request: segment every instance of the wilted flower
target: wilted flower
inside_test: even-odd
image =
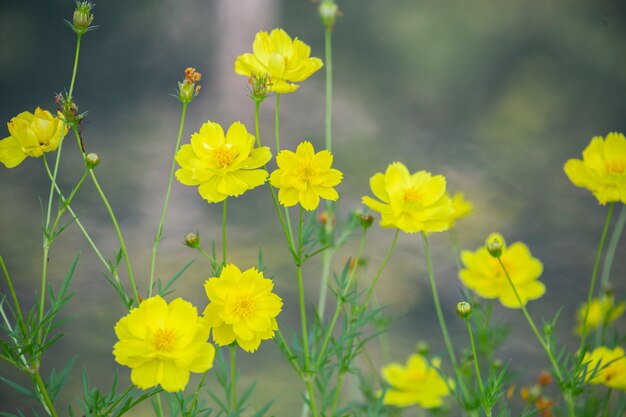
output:
[[[267,74],[271,80],[270,90],[280,94],[290,93],[298,89],[299,85],[293,83],[302,82],[324,65],[319,58],[310,58],[310,47],[296,38],[292,41],[291,37],[283,30],[276,28],[269,34],[263,31],[257,33],[254,40],[252,54],[246,53],[237,57],[234,65],[236,74],[243,75],[250,77],[254,74]]]
[[[412,354],[407,361],[406,367],[399,363],[392,363],[386,366],[382,370],[383,379],[391,386],[386,392],[384,398],[384,404],[394,405],[400,407],[405,407],[416,405],[425,408],[431,408],[440,407],[443,403],[443,399],[450,394],[449,388],[454,386],[453,381],[443,379],[438,370],[441,362],[439,359],[434,359],[431,366],[423,356],[418,354]]]
[[[586,327],[586,331],[594,330],[601,326],[610,324],[622,315],[626,309],[626,302],[615,304],[612,296],[604,296],[600,298],[594,298],[589,305]],[[583,326],[586,310],[586,302],[577,311],[577,333],[582,334],[583,330]]]
[[[582,153],[584,160],[571,159],[566,162],[564,169],[571,182],[576,186],[589,189],[603,206],[608,202],[619,202],[626,203],[626,137],[620,133],[609,133],[604,140],[601,136],[594,137]]]
[[[264,277],[262,273],[253,267],[243,272],[235,265],[229,264],[224,267],[219,277],[209,278],[205,283],[205,288],[209,303],[204,312],[205,319],[213,331],[213,338],[216,344],[221,346],[230,344],[235,341],[244,351],[253,352],[258,348],[262,340],[271,339],[278,328],[276,317],[280,312],[283,304],[281,298],[272,292],[273,288],[273,281]]]
[[[470,251],[463,251],[461,256],[464,267],[458,274],[463,284],[485,298],[492,299],[497,298],[507,308],[521,308],[520,304],[512,288],[498,259],[493,257],[485,245],[474,252]],[[500,234],[494,233],[487,238],[488,243],[495,240],[501,242],[501,252],[500,259],[505,266],[521,300],[524,305],[529,301],[541,297],[545,291],[545,285],[538,280],[543,271],[543,266],[541,262],[532,256],[527,246],[521,242],[517,242],[507,247],[504,239]]]
[[[178,82],[179,89],[178,96],[179,100],[183,103],[187,104],[191,102],[199,93],[202,86],[195,84],[202,79],[201,73],[197,72],[195,68],[189,67],[185,69],[185,77],[182,82]]]
[[[248,133],[244,125],[239,122],[233,122],[225,136],[220,124],[208,121],[202,125],[199,132],[195,133],[191,136],[191,144],[183,145],[176,155],[176,160],[181,167],[176,172],[176,177],[183,185],[197,186],[201,196],[210,203],[220,202],[231,196],[237,196],[264,183],[268,175],[262,166],[272,158],[268,147],[254,148],[254,137]]]
[[[53,151],[57,149],[61,141],[67,133],[67,128],[64,123],[60,118],[54,116],[49,112],[38,107],[34,114],[27,111],[19,114],[11,119],[7,124],[10,136],[0,141],[0,161],[8,168],[13,168],[20,164],[27,156],[34,157],[40,157],[45,153]]]
[[[320,198],[335,201],[340,197],[334,188],[341,182],[343,175],[339,170],[331,168],[333,157],[332,153],[325,149],[315,154],[313,145],[306,140],[298,145],[295,153],[288,150],[280,151],[276,157],[278,168],[270,176],[270,184],[279,189],[278,199],[281,204],[287,207],[293,206],[300,203],[303,208],[310,211],[314,210],[319,206]]]
[[[602,384],[612,388],[626,390],[626,358],[624,350],[620,347],[612,349],[602,346],[595,349],[591,352],[587,352],[583,358],[583,364],[586,364],[586,378],[589,383],[594,384]]]
[[[451,200],[446,194],[446,179],[440,175],[434,176],[426,171],[420,171],[411,175],[406,166],[399,162],[394,162],[388,166],[385,174],[379,173],[370,178],[370,186],[373,193],[381,202],[368,196],[362,198],[363,204],[373,210],[381,213],[381,226],[387,228],[398,228],[406,233],[446,231],[449,227],[449,218],[453,211]]]
[[[169,305],[158,295],[142,301],[138,307],[133,309],[116,323],[115,332],[119,340],[114,347],[113,353],[117,362],[131,368],[131,382],[143,390],[159,385],[167,392],[182,391],[188,383],[190,372],[199,373],[204,372],[212,367],[215,349],[208,341],[210,331],[205,321],[198,316],[196,308],[190,303],[180,298],[175,299]]]

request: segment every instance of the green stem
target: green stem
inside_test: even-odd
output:
[[[113,210],[108,201],[101,187],[93,170],[88,170],[93,183],[107,210],[116,231],[122,253],[129,275],[129,279],[137,305],[139,305],[140,300],[135,281],[127,250],[122,233]],[[72,128],[78,141],[80,141],[80,137],[78,133],[77,128],[73,126]]]
[[[325,308],[327,297],[329,278],[330,280],[330,272],[331,262],[334,255],[334,248],[329,247],[325,250],[323,254],[322,269],[322,273],[320,285],[320,289],[317,309],[318,315],[320,319],[324,319]]]
[[[470,323],[469,318],[465,318],[466,323],[468,331],[470,338],[474,367],[476,374],[481,395],[481,399],[484,395],[484,387],[480,370],[478,359],[472,328]],[[491,408],[483,404],[483,409],[487,417],[492,417],[492,412]]]
[[[77,41],[76,45],[75,58],[74,62],[72,75],[71,79],[70,88],[68,93],[68,97],[70,101],[73,96],[73,91],[76,77],[79,57],[82,34],[77,34]]]
[[[238,402],[237,401],[236,376],[236,346],[232,344],[229,348],[230,352],[230,366],[231,388],[231,398],[230,410],[233,414],[237,409]]]
[[[330,25],[325,26],[325,61],[326,83],[326,97],[325,120],[325,145],[327,150],[332,152],[332,85],[333,81],[332,74],[332,29]]]
[[[604,406],[603,417],[607,417],[609,416],[610,400],[612,392],[612,388],[608,388],[607,394]]]
[[[227,245],[227,199],[225,199],[223,204],[222,227],[222,240],[223,260],[222,265],[226,267]]]
[[[329,326],[321,348],[316,363],[316,368],[319,368],[323,359],[323,356],[328,345],[340,313],[345,302],[345,298],[352,285],[356,270],[360,260],[367,234],[367,228],[363,228],[363,233],[355,260],[354,266],[350,272],[346,284],[338,298],[336,307],[331,322],[330,326]]]
[[[296,360],[296,357],[292,352],[284,337],[280,331],[281,330],[276,330],[276,333],[278,337],[281,341],[282,345],[284,348],[288,357],[288,360],[291,365],[296,373],[302,378],[304,379],[304,377],[303,373],[298,364]]]
[[[606,237],[615,203],[611,203],[606,218],[605,223],[599,244],[597,250],[589,289],[587,299],[587,303],[585,307],[585,312],[582,326],[582,330],[580,348],[585,348],[585,342],[587,334],[587,323],[591,301],[595,290],[595,284],[600,263],[603,246]],[[583,349],[579,350],[583,353]]]
[[[86,170],[76,186],[72,191],[68,198],[66,200],[61,197],[62,201],[62,206],[58,213],[54,223],[49,233],[52,237],[60,221],[62,216],[69,206],[69,205],[74,198],[78,190],[81,186],[86,178],[88,174],[88,170]]]
[[[21,309],[18,298],[11,280],[9,273],[2,256],[0,256],[0,266],[3,272],[13,300],[14,306],[17,316],[18,320],[18,324],[23,334],[26,335],[26,330],[24,321]]]
[[[395,246],[399,235],[400,229],[397,229],[393,239],[392,243],[381,264],[369,289],[364,302],[362,303],[361,311],[364,311],[367,307],[373,294],[376,285],[382,273],[385,268],[388,261]]]
[[[156,394],[155,408],[155,412],[157,416],[158,417],[162,417],[164,416],[162,403],[160,393]]]
[[[180,146],[185,120],[187,107],[187,103],[182,103],[182,111],[177,140],[172,160],[169,179],[164,201],[161,214],[160,221],[154,241],[152,252],[149,283],[148,290],[148,297],[151,297],[155,274],[155,267],[157,251],[158,246],[161,239],[164,223],[166,213],[173,180],[176,166],[176,155]]]
[[[463,378],[461,374],[455,354],[448,332],[441,306],[435,280],[429,243],[426,234],[423,232],[421,233],[424,245],[429,281],[437,316],[448,354],[462,391],[465,397],[467,397],[467,390]]]
[[[59,417],[54,407],[54,405],[49,395],[44,382],[43,381],[39,372],[40,371],[36,371],[32,376],[47,410],[46,410],[51,417]]]
[[[547,341],[542,337],[535,324],[520,296],[501,258],[497,258],[500,265],[504,272],[508,282],[516,297],[524,315],[536,337],[546,352],[551,363],[559,380],[559,383],[563,381],[561,372],[559,368],[558,364],[555,358]]]
[[[600,286],[600,290],[606,292],[608,285],[613,262],[616,250],[622,234],[624,227],[626,224],[626,205],[623,205],[613,230],[607,249],[603,266],[601,281]]]
[[[259,111],[261,102],[259,101],[255,101],[255,136],[257,147],[261,147],[260,139],[259,124]]]
[[[459,272],[462,268],[461,253],[459,241],[458,237],[454,229],[449,229],[448,233],[450,238],[452,250],[454,256],[454,260]]]
[[[193,398],[190,409],[190,411],[194,411],[198,401],[198,397],[201,389],[208,375],[209,371],[207,371],[203,373],[203,374],[199,384],[198,385],[194,393]]]
[[[218,262],[210,255],[200,247],[197,247],[196,250],[197,250],[213,264],[218,264]]]
[[[276,147],[275,152],[277,155],[279,151],[280,153],[280,120],[279,116],[280,100],[281,95],[276,93],[275,119],[275,135]]]

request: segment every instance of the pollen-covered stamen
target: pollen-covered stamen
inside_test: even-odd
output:
[[[606,161],[605,168],[607,172],[615,174],[621,174],[625,173],[626,169],[626,161],[614,160],[610,161]]]
[[[420,191],[414,188],[412,188],[404,190],[403,196],[404,202],[421,202],[423,195]]]
[[[156,349],[162,351],[167,352],[171,350],[174,346],[175,341],[176,337],[174,330],[170,329],[159,329],[155,334],[153,340],[154,345]]]
[[[307,163],[308,164],[302,164],[298,167],[297,174],[300,180],[304,181],[305,182],[309,182],[317,175],[317,171],[315,169],[312,165]]]
[[[213,157],[218,167],[223,169],[228,167],[232,164],[236,156],[231,144],[227,144],[217,148],[213,150]]]
[[[248,317],[254,315],[256,312],[256,304],[252,298],[245,296],[239,299],[236,304],[234,309],[236,314],[241,317]]]

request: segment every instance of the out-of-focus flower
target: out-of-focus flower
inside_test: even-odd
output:
[[[310,211],[315,210],[318,206],[321,198],[328,200],[335,201],[340,197],[334,188],[341,182],[343,175],[339,170],[331,168],[333,157],[332,153],[325,149],[315,154],[313,145],[307,140],[298,145],[296,152],[285,150],[280,151],[276,157],[278,168],[270,176],[270,184],[279,189],[278,198],[280,203],[287,207],[293,206],[300,203],[303,208]]]
[[[381,226],[387,228],[398,228],[406,233],[427,232],[438,232],[448,230],[450,222],[449,218],[453,211],[452,202],[446,194],[446,179],[441,175],[434,176],[426,171],[420,171],[411,175],[406,166],[399,162],[394,162],[388,166],[385,174],[377,173],[370,179],[370,186],[373,193],[380,201],[367,196],[362,197],[363,204],[375,211],[381,213]]]
[[[262,340],[271,339],[278,328],[276,317],[280,312],[283,304],[281,298],[273,292],[273,281],[264,277],[262,273],[253,267],[243,272],[235,265],[229,264],[224,267],[219,277],[209,278],[205,283],[205,288],[209,303],[204,312],[205,319],[213,331],[213,338],[216,344],[221,346],[230,344],[235,341],[244,351],[253,352],[259,347]]]
[[[485,298],[492,299],[497,298],[507,308],[517,308],[521,307],[515,295],[497,258],[490,254],[486,246],[482,246],[474,252],[470,251],[463,251],[461,256],[464,267],[458,274],[463,284]],[[538,259],[534,258],[525,244],[517,242],[507,247],[504,239],[500,234],[494,233],[488,237],[487,242],[498,240],[502,246],[500,259],[505,266],[514,285],[524,305],[529,301],[541,297],[545,291],[545,285],[538,280],[543,271],[543,265]]]
[[[257,33],[254,40],[252,54],[246,53],[237,57],[234,66],[236,74],[243,75],[250,77],[254,74],[261,76],[268,75],[271,80],[270,90],[279,94],[291,93],[298,89],[300,85],[294,84],[305,80],[324,65],[319,58],[310,57],[310,47],[303,42],[296,38],[292,40],[284,30],[276,28],[269,34],[263,31]]]
[[[626,302],[623,302],[616,305],[612,296],[604,296],[600,298],[594,298],[589,305],[589,309],[586,326],[586,331],[592,331],[603,325],[607,325],[611,323],[621,316],[626,309]],[[577,311],[577,332],[580,336],[583,331],[583,324],[585,316],[586,306],[588,304],[584,303]]]
[[[254,137],[248,133],[244,125],[239,122],[233,122],[225,136],[220,124],[208,121],[202,125],[199,131],[191,136],[191,144],[183,145],[176,155],[176,160],[181,167],[176,172],[176,177],[183,185],[197,186],[201,196],[210,203],[220,202],[231,196],[238,196],[264,183],[268,175],[262,166],[272,158],[268,147],[254,148]]]
[[[7,124],[10,136],[0,141],[0,161],[8,168],[12,168],[18,166],[27,156],[34,157],[39,157],[48,152],[55,151],[67,133],[67,128],[64,123],[59,117],[55,117],[49,112],[38,107],[33,114],[27,111],[19,114],[11,119]]]
[[[583,364],[587,364],[586,373],[586,378],[588,383],[595,384],[602,384],[612,388],[626,390],[626,356],[623,348],[619,347],[612,349],[602,346],[595,349],[591,352],[587,352],[583,358]]]
[[[433,408],[442,406],[444,397],[449,395],[449,387],[455,386],[452,380],[444,381],[438,370],[441,360],[434,359],[431,366],[423,356],[418,354],[411,354],[405,366],[399,363],[392,363],[386,366],[382,370],[383,377],[390,386],[384,397],[384,404],[394,405],[400,407],[405,407],[416,405],[425,408]]]
[[[169,304],[158,295],[142,301],[138,307],[133,309],[115,325],[115,332],[119,340],[114,346],[113,353],[117,362],[131,368],[131,382],[143,390],[159,385],[166,391],[175,392],[183,390],[188,383],[190,372],[199,373],[204,372],[212,367],[215,349],[208,341],[210,329],[192,304],[178,297]]]
[[[455,193],[451,199],[453,211],[449,217],[450,228],[454,228],[456,221],[467,216],[471,213],[473,209],[473,205],[470,201],[465,198],[463,193],[457,192],[459,193]]]
[[[571,159],[566,162],[564,170],[572,183],[577,186],[589,189],[603,206],[608,202],[619,202],[626,203],[626,137],[620,133],[610,133],[604,138],[598,136],[594,137],[582,153],[583,160]]]

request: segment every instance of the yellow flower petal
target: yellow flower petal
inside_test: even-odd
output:
[[[0,141],[0,161],[8,168],[13,168],[17,166],[25,159],[27,155],[21,150],[21,146],[19,144],[14,138],[10,136]]]

